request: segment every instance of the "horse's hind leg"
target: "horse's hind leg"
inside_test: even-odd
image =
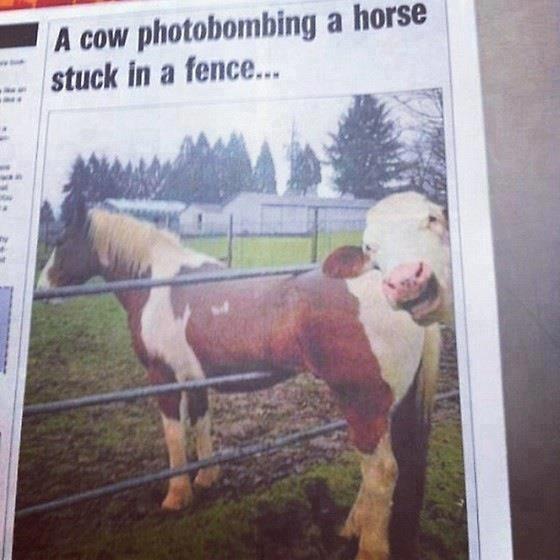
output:
[[[427,461],[428,443],[431,421],[430,416],[437,384],[439,369],[440,338],[439,325],[435,325],[426,329],[426,338],[421,364],[415,380],[407,395],[398,405],[392,417],[392,445],[399,468],[399,475],[395,491],[393,511],[390,526],[390,536],[391,550],[394,557],[400,560],[417,560],[419,556],[420,515],[423,503]]]
[[[157,397],[162,418],[165,440],[169,456],[170,469],[181,468],[187,464],[185,422],[186,398],[180,393],[171,393]],[[173,510],[179,510],[187,506],[192,500],[192,489],[188,474],[184,474],[173,477],[169,480],[168,492],[162,504],[162,509]],[[168,383],[175,380],[173,373],[170,369],[157,364],[149,369],[149,375],[151,382],[155,384]]]
[[[370,454],[360,453],[362,477],[362,483],[359,494],[343,530],[342,536],[350,536],[355,535],[359,537],[359,549],[356,560],[388,560],[390,556],[388,532],[394,490],[398,472],[397,464],[392,451],[389,432],[387,432],[381,438],[374,452]]]
[[[211,420],[208,401],[207,389],[191,390],[188,395],[188,411],[191,424],[195,431],[197,456],[199,460],[204,460],[212,456],[213,452],[213,445],[211,433]],[[195,479],[194,484],[202,488],[208,488],[218,479],[220,471],[219,466],[211,466],[199,470]]]

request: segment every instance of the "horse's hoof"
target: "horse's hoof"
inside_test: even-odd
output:
[[[359,537],[359,531],[356,525],[348,519],[339,533],[340,537],[350,539],[355,537]]]
[[[342,528],[339,533],[341,537],[349,539],[360,536],[360,527],[356,519],[356,507],[354,506],[348,515],[344,524]]]
[[[219,467],[210,467],[208,468],[199,470],[195,478],[194,483],[198,488],[205,489],[209,488],[218,480],[220,475],[220,471]]]
[[[375,551],[368,551],[360,549],[355,559],[356,560],[389,560],[390,556],[388,551],[383,550]]]
[[[161,506],[162,509],[168,511],[179,511],[186,508],[191,503],[193,498],[192,493],[186,492],[169,491]]]

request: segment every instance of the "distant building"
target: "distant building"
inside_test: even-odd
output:
[[[187,235],[204,234],[217,234],[226,233],[231,215],[235,234],[263,235],[286,234],[305,234],[313,230],[316,215],[320,231],[354,231],[363,229],[367,211],[375,202],[371,200],[344,198],[327,198],[303,196],[281,196],[273,194],[242,192],[223,205],[207,204],[191,204],[180,216],[180,232]]]
[[[181,214],[186,210],[187,206],[185,203],[176,201],[139,199],[106,199],[98,206],[116,213],[123,213],[147,221],[151,222],[157,226],[174,231],[179,231]]]
[[[316,220],[321,231],[358,231],[364,228],[367,210],[375,203],[371,200],[347,198],[327,198],[304,196],[285,196],[248,192],[241,192],[223,205],[215,204],[194,203],[190,205],[177,201],[133,199],[106,199],[99,206],[110,211],[127,214],[153,223],[184,235],[226,235],[231,221],[234,235],[303,235],[312,231]]]
[[[186,208],[181,214],[179,227],[182,234],[191,235],[221,235],[226,234],[229,226],[229,216],[223,213],[223,207],[219,204],[193,203]]]

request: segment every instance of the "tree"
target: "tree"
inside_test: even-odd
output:
[[[224,197],[229,198],[242,191],[252,191],[252,168],[250,158],[248,154],[243,136],[232,133],[226,146],[225,157],[226,192]]]
[[[401,177],[405,166],[402,157],[403,146],[400,140],[396,123],[391,119],[389,109],[374,96],[368,95],[355,96],[350,107],[340,120],[337,133],[330,135],[332,143],[325,147],[328,161],[334,170],[334,180],[337,190],[344,194],[349,193],[360,198],[380,198],[384,195],[386,186]]]
[[[116,157],[110,167],[109,172],[112,181],[115,187],[115,191],[121,196],[124,191],[124,170],[120,161],[118,157]]]
[[[74,209],[78,195],[82,196],[87,200],[87,194],[90,190],[91,178],[89,167],[80,154],[74,162],[70,175],[68,183],[62,188],[66,195],[61,206],[61,218],[64,223],[68,224]]]
[[[287,189],[285,194],[293,193],[297,183],[297,165],[299,157],[302,151],[301,145],[298,139],[298,134],[295,125],[293,121],[290,142],[286,147],[286,151],[289,162],[289,175],[287,183]]]
[[[191,202],[191,192],[194,180],[194,171],[195,145],[191,136],[187,135],[183,140],[179,152],[172,165],[163,182],[160,195],[162,199],[183,201],[187,203]]]
[[[442,91],[438,89],[430,89],[404,94],[397,94],[392,97],[405,109],[412,120],[409,130],[413,139],[408,143],[405,156],[409,163],[405,174],[412,187],[426,194],[440,203],[446,203],[447,176],[444,125],[444,112]]]
[[[40,211],[40,222],[48,224],[55,221],[55,217],[51,206],[49,202],[45,200],[42,205]]]
[[[307,143],[305,148],[298,151],[295,160],[289,184],[287,194],[313,195],[317,195],[317,186],[321,181],[321,164],[312,148]]]
[[[51,206],[49,202],[45,200],[42,205],[40,211],[40,233],[41,239],[47,247],[51,244],[50,241],[50,225],[55,221],[55,217]]]
[[[258,192],[277,194],[276,185],[275,167],[268,143],[265,141],[262,145],[261,150],[257,159],[253,173],[253,189]]]
[[[207,203],[215,203],[219,202],[219,195],[217,181],[216,167],[214,161],[214,153],[205,134],[201,131],[194,148],[193,171],[193,183],[191,187],[191,193],[190,197],[192,201]]]

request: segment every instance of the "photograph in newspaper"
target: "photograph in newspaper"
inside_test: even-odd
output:
[[[179,382],[198,383],[193,389],[128,400],[118,393],[107,406],[69,407],[24,417],[19,472],[14,558],[82,558],[299,559],[386,558],[389,546],[395,558],[467,558],[466,512],[447,213],[447,176],[443,98],[440,88],[400,92],[158,107],[54,112],[48,119],[36,278],[45,299],[34,303],[25,405]],[[170,468],[184,471],[134,484],[119,488],[118,483]],[[98,499],[64,501],[66,497],[101,488]],[[163,280],[161,287],[140,286],[138,282]],[[165,280],[182,277],[188,284],[165,285]],[[56,288],[78,286],[70,297]],[[263,275],[280,267],[282,275]]]

